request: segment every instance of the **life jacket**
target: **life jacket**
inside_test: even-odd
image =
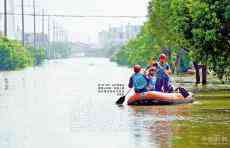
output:
[[[133,82],[134,89],[136,90],[140,90],[145,88],[147,84],[147,81],[143,74],[139,73],[135,73],[137,74],[133,74],[132,78]]]

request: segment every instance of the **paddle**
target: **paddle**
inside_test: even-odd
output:
[[[117,105],[120,105],[124,103],[125,99],[125,98],[127,95],[132,89],[131,87],[128,92],[123,96],[119,98],[116,102]]]
[[[180,94],[185,98],[189,96],[190,95],[188,91],[184,88],[180,86],[177,86],[175,90],[175,91],[179,91]],[[173,78],[174,84],[177,84],[176,83],[175,78],[174,80]],[[176,85],[174,85],[174,86],[175,86]]]

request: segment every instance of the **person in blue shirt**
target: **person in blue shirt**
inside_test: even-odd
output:
[[[160,54],[159,61],[157,64],[156,76],[156,80],[155,89],[157,91],[167,92],[171,92],[172,87],[173,86],[169,85],[169,75],[171,74],[171,70],[169,64],[166,63],[166,60],[167,58],[165,54]]]
[[[148,81],[144,74],[141,73],[141,69],[142,69],[140,65],[136,64],[133,67],[134,73],[130,78],[128,86],[130,87],[128,88],[134,88],[134,90],[136,93],[140,93],[148,91],[147,90]]]
[[[146,76],[147,80],[148,78],[148,83],[147,90],[150,91],[154,91],[155,89],[156,79],[155,75],[156,71],[156,66],[151,66],[151,67],[147,69]]]

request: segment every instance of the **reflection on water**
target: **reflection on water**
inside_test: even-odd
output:
[[[100,147],[116,148],[120,147],[135,148],[155,148],[188,147],[229,147],[230,135],[230,128],[229,124],[230,120],[229,111],[230,103],[229,99],[224,98],[202,99],[192,104],[188,104],[171,106],[159,106],[133,107],[124,105],[119,107],[113,103],[120,97],[113,94],[105,94],[97,92],[97,87],[99,83],[112,83],[126,84],[132,70],[125,67],[120,67],[106,59],[100,58],[77,58],[79,59],[58,60],[50,61],[39,67],[29,68],[21,71],[9,72],[0,72],[0,148],[53,148]]]
[[[7,78],[4,78],[4,90],[8,90],[8,89],[9,85],[8,87],[9,83]]]
[[[131,116],[129,117],[132,117],[131,130],[133,133],[135,141],[140,142],[143,137],[147,138],[147,140],[142,142],[146,144],[146,141],[148,145],[152,144],[152,147],[171,147],[171,143],[172,131],[171,122],[175,120],[184,120],[189,119],[190,115],[189,109],[193,106],[190,104],[186,104],[188,105],[168,106],[157,106],[149,107],[151,106],[141,107],[131,107],[133,111]]]
[[[229,110],[230,104],[230,99],[224,98],[216,98],[214,99],[203,99],[193,106],[192,111],[191,109],[192,115],[190,119],[191,120],[179,121],[177,120],[173,121],[173,127],[174,131],[173,138],[173,145],[177,147],[182,148],[189,144],[192,147],[219,147],[228,148],[230,145],[230,114]]]

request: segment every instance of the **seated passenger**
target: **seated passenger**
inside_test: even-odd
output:
[[[155,67],[157,67],[157,62],[156,58],[153,57],[149,65],[147,66],[146,71],[150,68]]]
[[[134,88],[134,90],[136,93],[140,93],[145,92],[147,91],[147,87],[146,89],[148,83],[146,78],[144,74],[141,73],[141,69],[142,69],[140,65],[137,64],[133,66],[134,74],[130,77],[129,84],[128,83],[129,88]]]
[[[156,66],[153,66],[147,70],[146,78],[148,79],[148,83],[147,90],[150,91],[154,91],[155,89],[156,78],[155,75],[156,70]]]

